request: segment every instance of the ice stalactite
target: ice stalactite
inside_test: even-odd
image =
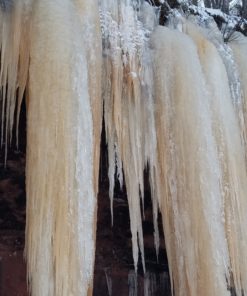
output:
[[[100,150],[101,130],[102,123],[103,103],[101,98],[102,92],[101,86],[102,60],[102,40],[100,23],[99,12],[99,8],[97,0],[89,1],[80,0],[76,0],[75,3],[77,11],[80,17],[81,25],[83,29],[81,33],[81,40],[83,40],[84,44],[87,44],[86,49],[87,57],[88,61],[89,83],[89,91],[92,111],[93,121],[93,129],[94,151],[94,187],[96,194],[98,191],[98,185],[99,163]]]
[[[247,127],[247,89],[246,85],[247,79],[246,71],[244,69],[247,64],[246,58],[247,46],[247,38],[240,33],[235,32],[232,37],[232,41],[228,43],[233,52],[233,56],[237,66],[238,70],[241,87],[241,92],[242,104],[241,104],[243,116],[243,121],[244,123],[242,129],[243,129],[242,133],[246,133]],[[245,142],[245,147],[247,147],[247,138],[246,137],[244,138]],[[247,148],[246,149],[246,154],[247,152]]]
[[[240,78],[239,69],[235,61],[235,58],[232,49],[228,44],[224,42],[222,34],[217,27],[214,21],[210,20],[206,26],[202,28],[201,32],[208,40],[214,44],[218,51],[221,57],[225,67],[227,73],[229,86],[232,100],[237,116],[241,134],[241,140],[245,147],[246,154],[245,156],[246,168],[247,166],[247,131],[245,127],[247,126],[247,114],[245,111],[245,104],[243,96],[243,90],[241,85]]]
[[[224,232],[224,224],[222,218],[223,204],[219,185],[220,181],[220,165],[217,156],[217,149],[211,126],[211,113],[202,71],[195,44],[186,35],[170,29],[159,27],[153,37],[155,72],[155,94],[158,161],[156,165],[157,170],[155,183],[160,199],[160,206],[162,215],[172,286],[176,295],[230,295],[227,289],[226,281],[229,281],[228,262],[228,255]],[[163,64],[159,63],[162,58]]]
[[[81,36],[80,40],[84,43],[86,53],[88,76],[88,86],[92,113],[93,125],[93,163],[94,179],[93,183],[95,196],[97,197],[98,191],[99,164],[100,154],[100,149],[102,125],[103,108],[102,91],[101,83],[102,79],[102,40],[100,22],[98,0],[87,1],[81,0],[75,0],[75,7],[80,17],[80,25],[83,30],[81,30]],[[97,212],[97,202],[94,211],[94,240],[96,243]],[[91,290],[93,286],[93,279],[92,277]]]
[[[95,85],[92,77],[87,74],[90,69],[91,60],[83,38],[86,28],[82,25],[84,9],[79,10],[79,1],[48,1],[40,0],[33,3],[30,55],[30,62],[27,111],[27,156],[26,179],[27,202],[26,253],[28,269],[28,276],[32,295],[40,296],[47,295],[91,295],[94,264],[95,238],[95,220],[96,198],[94,165],[99,161],[94,159],[94,145],[93,134],[100,134],[93,129],[93,118],[90,103],[90,94],[94,93],[90,89],[98,86],[99,80]],[[97,88],[95,91],[93,99],[97,100]]]
[[[246,117],[247,115],[247,85],[246,87],[247,79],[246,71],[247,63],[246,59],[247,55],[247,38],[239,33],[235,33],[235,37],[230,44],[233,51],[234,58],[236,62],[238,68],[241,85],[242,93],[243,96],[242,111],[244,115],[244,126],[243,128],[246,133],[247,123]],[[240,276],[239,281],[241,285],[243,293],[247,295],[247,280],[246,276],[247,272],[245,269],[247,264],[246,263],[247,258],[246,229],[247,222],[246,221],[246,213],[247,209],[243,205],[243,199],[240,199],[238,195],[236,197],[236,201],[239,205],[239,210],[242,215],[240,221],[239,226],[236,232],[238,235],[238,242],[241,247],[241,251],[239,259],[239,264],[238,266],[240,270]],[[243,198],[245,197],[245,204],[246,202],[246,189]],[[247,142],[245,142],[245,150],[247,146]],[[240,290],[238,295],[242,295],[240,292]],[[247,150],[244,152],[247,153]]]
[[[234,55],[231,47],[229,42],[225,44],[223,36],[221,32],[217,27],[216,23],[213,19],[209,19],[204,23],[198,22],[198,19],[194,17],[190,17],[193,23],[195,23],[200,29],[200,33],[207,39],[214,44],[217,49],[219,54],[221,57],[225,67],[227,74],[231,97],[237,116],[241,134],[241,140],[245,147],[245,151],[247,152],[247,132],[245,127],[247,120],[247,115],[245,111],[245,105],[243,95],[243,91],[242,86],[240,81],[240,77],[238,65],[236,64]],[[234,33],[230,40],[237,36],[237,33]],[[247,153],[245,157],[246,167],[247,165]]]
[[[233,57],[235,61],[237,69],[238,69],[239,78],[241,86],[242,109],[244,126],[243,129],[246,133],[247,121],[247,90],[246,85],[247,77],[244,68],[247,62],[245,57],[246,51],[247,46],[245,45],[247,44],[246,37],[244,36],[240,33],[235,32],[232,37],[230,43],[229,41],[229,45],[233,52]],[[247,145],[247,138],[244,138],[245,142],[245,145]]]
[[[1,115],[1,145],[5,144],[5,150],[11,142],[13,124],[17,124],[17,141],[18,139],[18,125],[20,109],[25,88],[26,89],[28,126],[26,183],[27,200],[26,252],[30,290],[33,295],[88,295],[92,294],[96,223],[96,197],[98,188],[99,155],[102,114],[101,85],[101,34],[97,1],[55,1],[28,1],[2,1],[0,12],[0,44],[1,60],[0,67]],[[32,61],[29,69],[29,57]]]
[[[206,77],[207,87],[209,92],[210,104],[213,116],[212,120],[214,135],[216,139],[218,152],[221,168],[221,183],[222,198],[224,206],[224,213],[223,218],[225,222],[225,229],[230,259],[230,270],[232,278],[232,283],[235,287],[236,295],[242,295],[242,291],[246,292],[246,276],[247,272],[246,268],[247,252],[246,254],[247,242],[247,238],[244,234],[247,223],[245,212],[247,211],[247,201],[244,194],[247,190],[244,143],[241,138],[242,133],[239,124],[235,106],[235,101],[232,100],[230,86],[225,65],[213,44],[208,42],[194,25],[188,23],[184,26],[186,32],[194,39],[197,46],[203,70]],[[217,78],[220,77],[220,82]]]
[[[154,24],[153,9],[149,6],[151,17],[146,20],[146,28],[139,19],[141,15],[137,13],[136,5],[141,9],[140,2],[127,0],[125,1],[102,1],[101,6],[101,18],[103,35],[104,57],[103,75],[105,80],[103,85],[104,113],[109,155],[109,171],[110,187],[111,211],[113,207],[113,197],[115,177],[115,170],[117,166],[117,173],[120,184],[123,182],[123,168],[128,198],[133,248],[133,256],[136,271],[140,248],[142,259],[142,263],[145,270],[143,237],[142,226],[142,214],[141,207],[144,207],[144,199],[143,172],[151,157],[155,157],[155,148],[156,138],[154,124],[154,119],[152,95],[152,67],[149,47],[147,41]],[[158,245],[158,238],[155,243]]]
[[[103,271],[105,272],[106,284],[107,284],[108,296],[112,296],[112,279],[110,274],[109,276],[109,272],[107,268]]]
[[[1,147],[5,146],[5,163],[7,158],[7,147],[12,143],[12,132],[15,120],[15,115],[16,113],[16,123],[18,124],[21,104],[25,88],[27,81],[29,61],[29,40],[30,18],[29,12],[30,8],[30,0],[26,0],[24,1],[17,1],[14,6],[13,1],[3,1],[0,7],[0,87],[1,105],[0,109],[1,113]],[[17,127],[16,131],[17,133],[17,141],[18,143],[18,125]],[[17,107],[17,113],[16,111],[15,107]]]

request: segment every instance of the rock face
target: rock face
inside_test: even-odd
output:
[[[116,185],[114,201],[114,224],[111,228],[111,218],[109,196],[109,184],[107,174],[108,159],[107,158],[107,147],[105,143],[105,137],[103,132],[102,138],[101,151],[101,166],[99,180],[98,213],[96,251],[96,256],[94,278],[94,296],[115,295],[121,296],[132,295],[142,295],[146,296],[163,295],[170,295],[169,278],[167,261],[164,244],[164,240],[161,236],[161,245],[158,264],[156,257],[153,238],[152,208],[150,198],[150,191],[148,183],[148,174],[145,175],[145,219],[143,223],[145,247],[146,266],[147,272],[144,276],[141,264],[141,262],[138,267],[138,274],[135,275],[132,254],[132,249],[128,207],[125,188],[122,190]],[[6,167],[4,165],[4,151],[1,151],[0,158],[0,296],[28,296],[26,282],[26,266],[23,258],[23,254],[25,235],[25,208],[26,204],[25,187],[25,108],[24,105],[21,115],[21,129],[19,151],[11,147],[8,152],[8,159]],[[160,224],[160,232],[162,235],[162,229]]]
[[[24,235],[24,231],[6,230],[0,230],[0,284],[0,295],[5,296],[27,296],[26,275],[26,269],[23,257]]]
[[[25,223],[25,157],[23,153],[11,151],[9,154],[9,158],[6,169],[4,168],[3,157],[1,153],[0,172],[0,295],[6,296],[11,295],[27,296],[26,277],[26,269],[23,257]]]

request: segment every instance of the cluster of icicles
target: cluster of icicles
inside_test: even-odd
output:
[[[27,106],[27,152],[26,183],[27,199],[26,254],[30,291],[33,296],[75,296],[92,294],[95,244],[98,180],[101,126],[103,114],[108,145],[111,210],[113,207],[114,180],[116,173],[121,186],[125,180],[128,197],[134,264],[136,269],[140,250],[144,271],[145,265],[142,225],[144,197],[143,171],[148,167],[152,194],[154,225],[154,240],[157,253],[159,249],[159,238],[157,216],[161,211],[172,289],[175,296],[217,296],[230,295],[233,287],[237,296],[247,295],[247,38],[235,33],[231,42],[225,45],[221,34],[212,20],[187,19],[173,15],[167,27],[157,26],[157,10],[145,2],[134,0],[93,0],[0,0],[0,55],[1,145],[6,147],[11,144],[13,125],[17,123],[24,92]]]

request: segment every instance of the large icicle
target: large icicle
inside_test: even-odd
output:
[[[233,55],[236,62],[236,64],[238,68],[239,76],[241,87],[241,91],[240,95],[243,100],[242,101],[242,105],[241,103],[243,117],[242,120],[245,123],[241,126],[243,130],[240,132],[246,134],[247,132],[247,88],[246,84],[247,78],[246,69],[247,61],[246,57],[247,49],[247,38],[245,37],[240,33],[235,32],[232,37],[232,41],[229,43],[231,48],[233,51]],[[245,140],[246,154],[247,156],[247,136],[243,139]]]
[[[93,129],[94,151],[94,187],[97,195],[98,188],[99,160],[100,154],[100,148],[103,104],[102,99],[101,79],[102,65],[102,42],[100,22],[99,13],[98,1],[96,0],[87,1],[83,0],[75,0],[76,8],[80,16],[81,24],[83,28],[81,37],[84,43],[87,44],[86,49],[87,57],[88,61],[89,89],[90,98],[92,110],[93,122]]]
[[[202,31],[203,35],[211,42],[215,45],[222,59],[225,66],[228,78],[228,82],[230,90],[232,100],[237,116],[240,128],[240,133],[242,142],[245,146],[246,153],[245,158],[246,166],[247,168],[247,131],[245,127],[247,126],[247,114],[245,110],[245,104],[243,96],[242,89],[240,81],[238,65],[236,64],[234,55],[232,49],[228,44],[224,43],[222,34],[218,29],[216,24],[212,19]]]
[[[244,114],[244,124],[243,131],[241,131],[241,134],[245,133],[246,135],[247,125],[247,75],[246,71],[247,67],[247,38],[239,33],[235,33],[230,44],[234,54],[234,58],[236,62],[240,76],[240,80],[242,89],[243,100],[242,105],[242,114]],[[247,246],[246,239],[247,241],[246,230],[246,224],[247,226],[246,217],[247,208],[243,206],[243,202],[247,203],[246,198],[246,194],[247,190],[245,190],[243,197],[237,196],[238,209],[241,215],[239,218],[241,219],[239,222],[239,227],[236,232],[238,236],[238,242],[241,248],[239,254],[238,263],[236,266],[239,268],[238,287],[240,286],[245,294],[247,294],[247,273],[246,269],[247,263],[246,264],[247,256]],[[247,142],[245,142],[245,149],[247,146]],[[247,149],[245,152],[247,156]]]
[[[172,286],[176,295],[196,296],[201,295],[230,295],[227,285],[229,278],[228,268],[229,264],[227,248],[225,237],[224,224],[222,217],[223,205],[220,185],[220,166],[212,128],[212,118],[208,96],[200,63],[194,43],[185,35],[173,30],[159,27],[153,37],[155,77],[155,99],[158,161],[156,165],[155,188],[160,201]]]
[[[232,281],[231,285],[235,285],[236,294],[241,296],[243,291],[246,293],[247,238],[244,234],[247,223],[247,217],[245,214],[247,211],[247,200],[245,194],[247,191],[247,181],[245,165],[245,152],[241,137],[242,132],[238,123],[238,117],[235,111],[235,100],[232,102],[231,92],[225,66],[214,46],[204,39],[200,31],[191,24],[188,23],[184,25],[185,31],[195,40],[202,65],[205,74],[209,92],[210,103],[213,114],[212,119],[215,137],[217,142],[222,177],[221,184],[222,196],[224,200],[224,212],[225,228],[230,258]]]
[[[82,22],[84,11],[78,9],[79,2],[67,0],[39,0],[34,2],[32,17],[32,29],[31,33],[29,97],[27,107],[28,118],[27,127],[27,163],[26,172],[27,206],[26,252],[31,293],[36,296],[46,296],[90,295],[92,291],[92,285],[95,242],[95,216],[96,200],[94,182],[94,150],[92,114],[90,104],[89,85],[93,87],[93,82],[87,75],[90,65],[87,57],[88,52],[83,41],[84,28]]]
[[[101,88],[102,71],[102,40],[100,22],[98,1],[96,0],[87,1],[83,0],[76,0],[76,8],[79,14],[82,28],[83,28],[81,39],[86,47],[86,53],[88,64],[87,66],[88,72],[89,93],[92,111],[93,127],[93,156],[94,184],[95,197],[97,196],[98,190],[99,163],[100,155],[101,132],[102,128],[103,112],[102,87]],[[97,205],[94,210],[94,240],[96,243],[97,212]],[[91,289],[93,286],[93,280],[92,278]]]

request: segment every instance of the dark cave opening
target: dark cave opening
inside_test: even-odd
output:
[[[98,200],[98,216],[97,227],[94,288],[94,296],[101,296],[116,295],[120,296],[131,295],[136,295],[155,296],[162,295],[167,296],[171,295],[170,290],[168,265],[166,256],[165,245],[162,227],[161,217],[159,217],[160,248],[158,262],[156,256],[153,233],[154,232],[153,221],[151,196],[151,192],[149,184],[148,171],[144,172],[145,197],[144,204],[145,220],[143,220],[143,226],[146,272],[144,276],[141,260],[141,255],[139,254],[138,272],[135,275],[132,253],[132,248],[129,211],[128,206],[127,195],[125,185],[122,190],[116,176],[115,181],[115,185],[113,206],[114,224],[111,228],[111,219],[109,193],[109,182],[107,173],[108,167],[108,153],[103,123],[101,142],[101,151]]]

